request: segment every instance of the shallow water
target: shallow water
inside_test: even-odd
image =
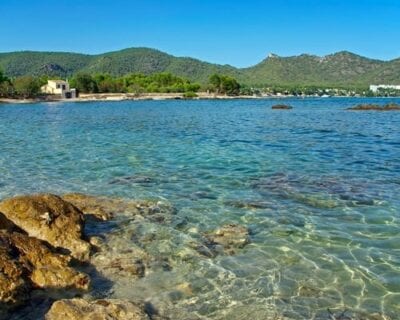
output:
[[[144,278],[137,280],[116,277],[109,288],[95,288],[91,295],[146,300],[165,315],[174,315],[174,319],[189,319],[188,315],[203,319],[244,319],[249,316],[255,319],[330,319],[334,317],[397,319],[400,307],[400,112],[361,112],[345,111],[347,107],[363,102],[400,103],[400,99],[372,99],[329,98],[323,99],[287,99],[283,101],[294,106],[292,111],[270,109],[278,100],[188,101],[151,101],[107,103],[47,103],[13,106],[0,104],[0,198],[26,193],[41,192],[63,193],[76,192],[123,197],[129,199],[159,199],[173,204],[177,211],[168,225],[146,222],[140,224],[122,219],[110,232],[110,242],[119,250],[139,244],[131,235],[155,235],[152,241],[141,243],[142,250],[170,260],[170,268],[156,268]],[[250,228],[251,243],[233,255],[222,255],[212,258],[192,254],[189,247],[203,233],[227,223],[238,223]]]

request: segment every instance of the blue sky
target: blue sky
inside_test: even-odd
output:
[[[130,47],[151,47],[179,56],[189,56],[212,62],[243,67],[255,64],[263,59],[271,52],[284,56],[306,53],[323,55],[343,50],[351,51],[368,57],[386,60],[400,57],[400,0],[289,0],[283,1],[253,0],[144,0],[82,1],[60,0],[26,1],[0,0],[0,52],[21,50],[66,51],[89,53],[100,53]]]

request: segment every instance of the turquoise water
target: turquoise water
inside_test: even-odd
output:
[[[400,103],[399,99],[371,99],[327,98],[323,99],[287,99],[283,101],[294,106],[292,111],[270,110],[277,100],[187,101],[167,101],[68,103],[46,103],[27,105],[0,105],[0,198],[35,192],[79,192],[136,199],[160,199],[175,205],[177,213],[170,225],[146,225],[158,235],[157,241],[145,248],[155,254],[169,256],[173,270],[155,272],[137,281],[118,281],[106,296],[148,300],[165,313],[172,312],[176,319],[187,319],[187,313],[202,319],[243,319],[250,316],[254,319],[343,319],[399,319],[400,308],[400,112],[361,112],[345,111],[347,107],[363,102]],[[251,243],[233,255],[221,255],[214,258],[199,257],[188,260],[178,253],[184,251],[187,243],[203,232],[215,229],[226,223],[237,223],[250,228]],[[173,288],[182,283],[190,285],[192,293],[186,296],[174,294]],[[133,227],[123,223],[118,233]]]

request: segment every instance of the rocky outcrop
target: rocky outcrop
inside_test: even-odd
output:
[[[61,300],[54,303],[45,317],[46,320],[57,320],[61,319],[76,320],[107,320],[111,319],[118,320],[150,320],[150,317],[145,312],[143,307],[129,301],[123,300],[109,299],[89,301],[82,299],[73,299],[69,300]]]
[[[293,107],[289,105],[279,104],[275,105],[274,104],[271,108],[275,110],[288,110],[293,109]]]
[[[360,104],[353,107],[347,109],[347,110],[360,111],[400,111],[400,105],[392,103],[384,105],[368,104]]]
[[[65,201],[56,195],[48,194],[37,194],[39,195],[20,196],[5,200],[0,203],[0,212],[2,213],[17,226],[27,232],[29,236],[46,241],[51,245],[69,250],[74,257],[80,260],[87,260],[90,252],[90,244],[82,239],[84,223],[82,212],[73,205]]]
[[[207,246],[217,252],[221,251],[227,254],[235,254],[238,249],[242,248],[250,242],[249,234],[249,230],[245,227],[240,225],[234,224],[227,224],[216,230],[206,235],[207,242]]]
[[[39,318],[49,309],[52,299],[67,299],[75,297],[91,287],[92,297],[104,297],[106,292],[115,284],[120,285],[127,281],[141,278],[158,271],[170,271],[172,266],[167,253],[157,255],[147,249],[154,247],[154,243],[164,237],[156,232],[155,224],[163,224],[167,230],[176,217],[174,208],[167,202],[147,200],[139,201],[86,195],[74,193],[60,197],[52,194],[42,194],[14,197],[0,202],[0,319],[7,317],[6,312],[12,313],[18,305],[18,311],[28,315],[37,301],[41,306]],[[76,319],[149,319],[142,307],[128,301],[101,300],[91,301],[80,299],[61,300],[53,305],[47,316],[48,319]],[[118,215],[118,219],[107,221]],[[152,313],[151,319],[160,319],[155,317]],[[173,249],[166,246],[167,251]],[[121,224],[125,225],[120,231]]]

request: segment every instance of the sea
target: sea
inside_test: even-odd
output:
[[[400,112],[348,111],[349,107],[363,103],[400,103],[399,98],[270,98],[264,99],[135,101],[111,102],[81,102],[39,103],[19,105],[0,104],[0,200],[22,194],[45,192],[60,194],[74,192],[130,200],[160,201],[174,208],[173,216],[163,222],[144,220],[116,218],[111,227],[101,231],[124,240],[114,243],[119,256],[128,247],[137,247],[153,256],[162,257],[168,267],[150,269],[142,279],[116,275],[105,285],[94,279],[92,291],[85,298],[113,298],[142,301],[152,308],[155,314],[173,319],[319,319],[323,320],[364,319],[400,319]],[[229,252],[220,251],[214,255],[205,255],[194,250],[206,235],[227,225],[242,226],[248,230],[248,244]],[[272,110],[272,105],[280,103],[292,105],[292,110]],[[15,314],[20,319],[28,316]]]

